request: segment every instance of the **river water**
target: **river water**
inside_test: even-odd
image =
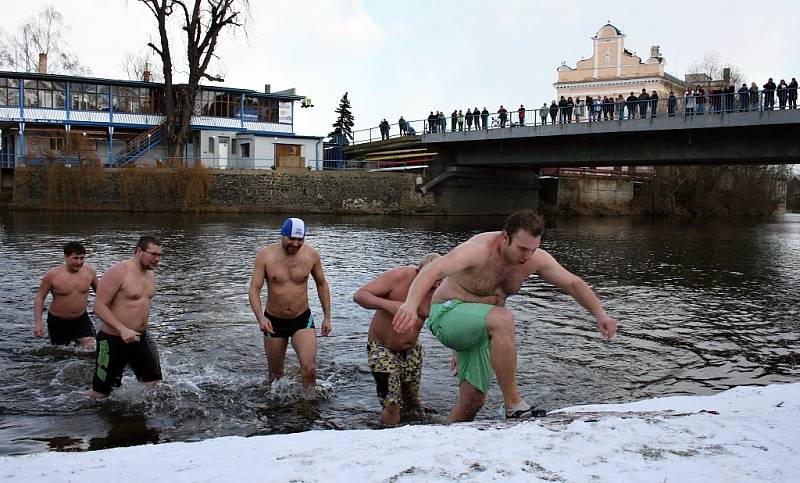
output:
[[[193,441],[228,435],[245,436],[337,428],[354,429],[377,428],[378,403],[364,353],[370,313],[352,303],[351,296],[358,287],[382,271],[400,264],[411,264],[430,251],[446,252],[475,233],[498,228],[502,218],[410,218],[310,216],[307,242],[319,250],[332,291],[333,335],[319,340],[318,372],[319,394],[315,400],[305,399],[294,376],[268,385],[260,332],[248,305],[247,290],[255,254],[262,245],[276,241],[283,216],[0,212],[0,256],[3,268],[0,307],[0,455],[49,451],[78,451],[170,441]],[[620,333],[611,343],[600,339],[588,314],[563,293],[531,277],[507,304],[517,315],[518,377],[522,393],[533,405],[551,409],[583,403],[616,403],[657,396],[715,393],[735,386],[799,381],[800,375],[800,214],[789,214],[763,220],[739,219],[685,223],[626,218],[563,218],[550,220],[542,244],[567,268],[583,277],[596,289],[609,313],[620,320]],[[42,274],[62,261],[61,246],[70,239],[83,240],[89,251],[87,260],[100,274],[112,264],[130,256],[138,236],[147,233],[162,237],[165,254],[156,272],[157,290],[149,328],[160,348],[165,382],[154,389],[140,386],[130,372],[105,404],[83,397],[91,382],[93,359],[73,349],[56,349],[32,335],[32,302]],[[426,351],[422,389],[425,411],[407,416],[405,424],[440,423],[455,399],[456,381],[449,374],[449,354],[425,329],[421,338]],[[478,419],[498,419],[502,401],[495,381]],[[289,377],[297,374],[297,360],[290,348],[287,363]],[[309,291],[314,313],[322,316],[313,283]]]

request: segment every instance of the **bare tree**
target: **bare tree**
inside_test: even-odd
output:
[[[148,54],[143,54],[127,53],[123,60],[122,66],[129,80],[145,80],[145,72],[149,72],[150,76],[149,80],[156,82],[163,81],[163,68],[158,64],[159,60]]]
[[[742,84],[746,76],[739,67],[731,64],[726,64],[721,61],[719,55],[715,52],[710,51],[705,53],[702,59],[694,61],[688,68],[690,73],[704,74],[708,75],[712,80],[724,79],[724,68],[730,69],[730,77],[729,82],[734,85]]]
[[[15,35],[3,35],[0,39],[0,66],[17,71],[28,72],[37,72],[39,68],[39,53],[45,53],[48,57],[48,71],[52,73],[66,73],[76,75],[86,75],[91,73],[90,69],[82,65],[75,54],[70,52],[64,34],[69,31],[69,27],[65,25],[62,14],[56,10],[52,6],[48,6],[36,15],[31,17],[22,25],[18,29]]]
[[[224,82],[222,77],[208,73],[213,59],[217,58],[215,53],[220,33],[225,30],[234,30],[243,27],[245,17],[249,14],[249,0],[139,0],[152,12],[157,24],[159,41],[146,44],[161,58],[165,94],[164,105],[166,136],[170,158],[180,157],[186,144],[190,131],[190,124],[201,81]],[[185,34],[186,53],[188,78],[187,83],[179,86],[174,85],[174,61],[170,34],[170,23],[176,21]]]

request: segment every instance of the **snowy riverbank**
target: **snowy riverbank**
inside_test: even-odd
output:
[[[40,481],[112,482],[144,481],[197,482],[243,481],[429,481],[434,480],[501,481],[716,482],[759,481],[782,482],[797,481],[800,465],[800,383],[759,387],[739,387],[713,396],[661,398],[619,405],[569,407],[562,412],[592,412],[576,418],[557,416],[516,424],[486,422],[449,426],[417,426],[383,430],[323,431],[246,438],[226,437],[195,443],[172,443],[81,453],[49,453],[0,458],[0,480],[17,482]]]

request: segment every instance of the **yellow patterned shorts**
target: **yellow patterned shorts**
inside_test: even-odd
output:
[[[422,369],[423,349],[419,340],[414,347],[406,351],[396,352],[375,341],[369,341],[367,348],[369,366],[376,383],[377,395],[383,407],[402,403],[407,407],[415,407],[419,405],[419,391]]]

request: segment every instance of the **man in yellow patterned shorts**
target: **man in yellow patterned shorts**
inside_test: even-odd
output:
[[[428,314],[431,296],[437,285],[432,286],[420,304],[414,329],[401,334],[392,329],[392,319],[399,305],[405,300],[409,287],[423,266],[440,256],[433,253],[423,257],[418,266],[403,266],[388,270],[356,291],[352,299],[364,308],[376,310],[371,322],[368,335],[368,359],[371,371],[375,380],[378,396],[382,406],[380,421],[387,426],[399,424],[401,404],[405,409],[414,409],[420,406],[419,389],[421,377],[423,350],[418,338],[424,320]]]

